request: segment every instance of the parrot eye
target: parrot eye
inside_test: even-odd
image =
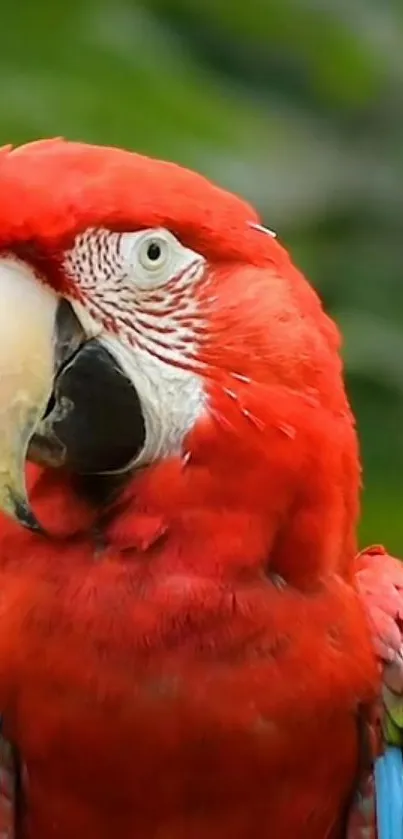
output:
[[[141,267],[147,272],[156,272],[161,270],[168,262],[170,254],[170,246],[168,241],[161,236],[150,236],[149,234],[139,243],[138,257]]]
[[[199,307],[198,287],[206,275],[207,260],[204,256],[184,244],[166,227],[154,227],[145,229],[119,232],[101,228],[89,228],[76,236],[73,246],[64,254],[63,269],[79,292],[79,299],[74,301],[73,310],[91,338],[98,340],[132,384],[140,402],[145,441],[142,450],[136,457],[136,467],[165,456],[181,452],[184,438],[196,421],[205,411],[204,385],[199,373],[192,370],[204,327],[204,319]],[[91,426],[92,416],[87,412],[85,420]],[[89,411],[95,408],[89,395]],[[70,386],[70,379],[65,378],[62,385]]]

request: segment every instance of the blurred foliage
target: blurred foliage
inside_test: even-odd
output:
[[[256,203],[267,225],[277,230],[344,330],[348,383],[361,434],[365,468],[363,542],[384,541],[390,548],[403,553],[403,271],[401,231],[403,212],[403,6],[400,0],[293,0],[142,0],[72,0],[50,4],[45,0],[19,0],[3,6],[0,60],[0,141],[16,143],[41,136],[53,135],[125,146],[193,166]]]

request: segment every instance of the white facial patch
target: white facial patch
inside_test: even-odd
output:
[[[206,262],[201,255],[181,244],[169,231],[160,228],[131,233],[115,233],[105,230],[89,230],[77,237],[73,248],[66,255],[63,268],[78,290],[80,301],[71,301],[79,318],[90,335],[97,335],[131,380],[139,395],[146,428],[146,444],[135,463],[141,465],[161,458],[182,453],[183,439],[205,410],[205,398],[202,379],[195,370],[197,366],[198,342],[204,328],[203,319],[198,309],[196,288],[205,274]]]

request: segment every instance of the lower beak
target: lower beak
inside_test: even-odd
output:
[[[144,424],[137,392],[110,352],[103,347],[101,338],[88,338],[71,305],[38,280],[27,265],[11,257],[0,259],[0,508],[30,529],[42,531],[30,507],[25,484],[25,464],[27,457],[43,465],[55,468],[64,467],[74,472],[92,474],[127,470],[144,444]]]

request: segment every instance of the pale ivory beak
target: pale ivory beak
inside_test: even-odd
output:
[[[54,368],[55,321],[59,297],[41,281],[25,263],[10,256],[0,259],[0,508],[31,529],[40,529],[29,507],[25,484],[25,460],[30,439],[45,410],[52,391]]]

